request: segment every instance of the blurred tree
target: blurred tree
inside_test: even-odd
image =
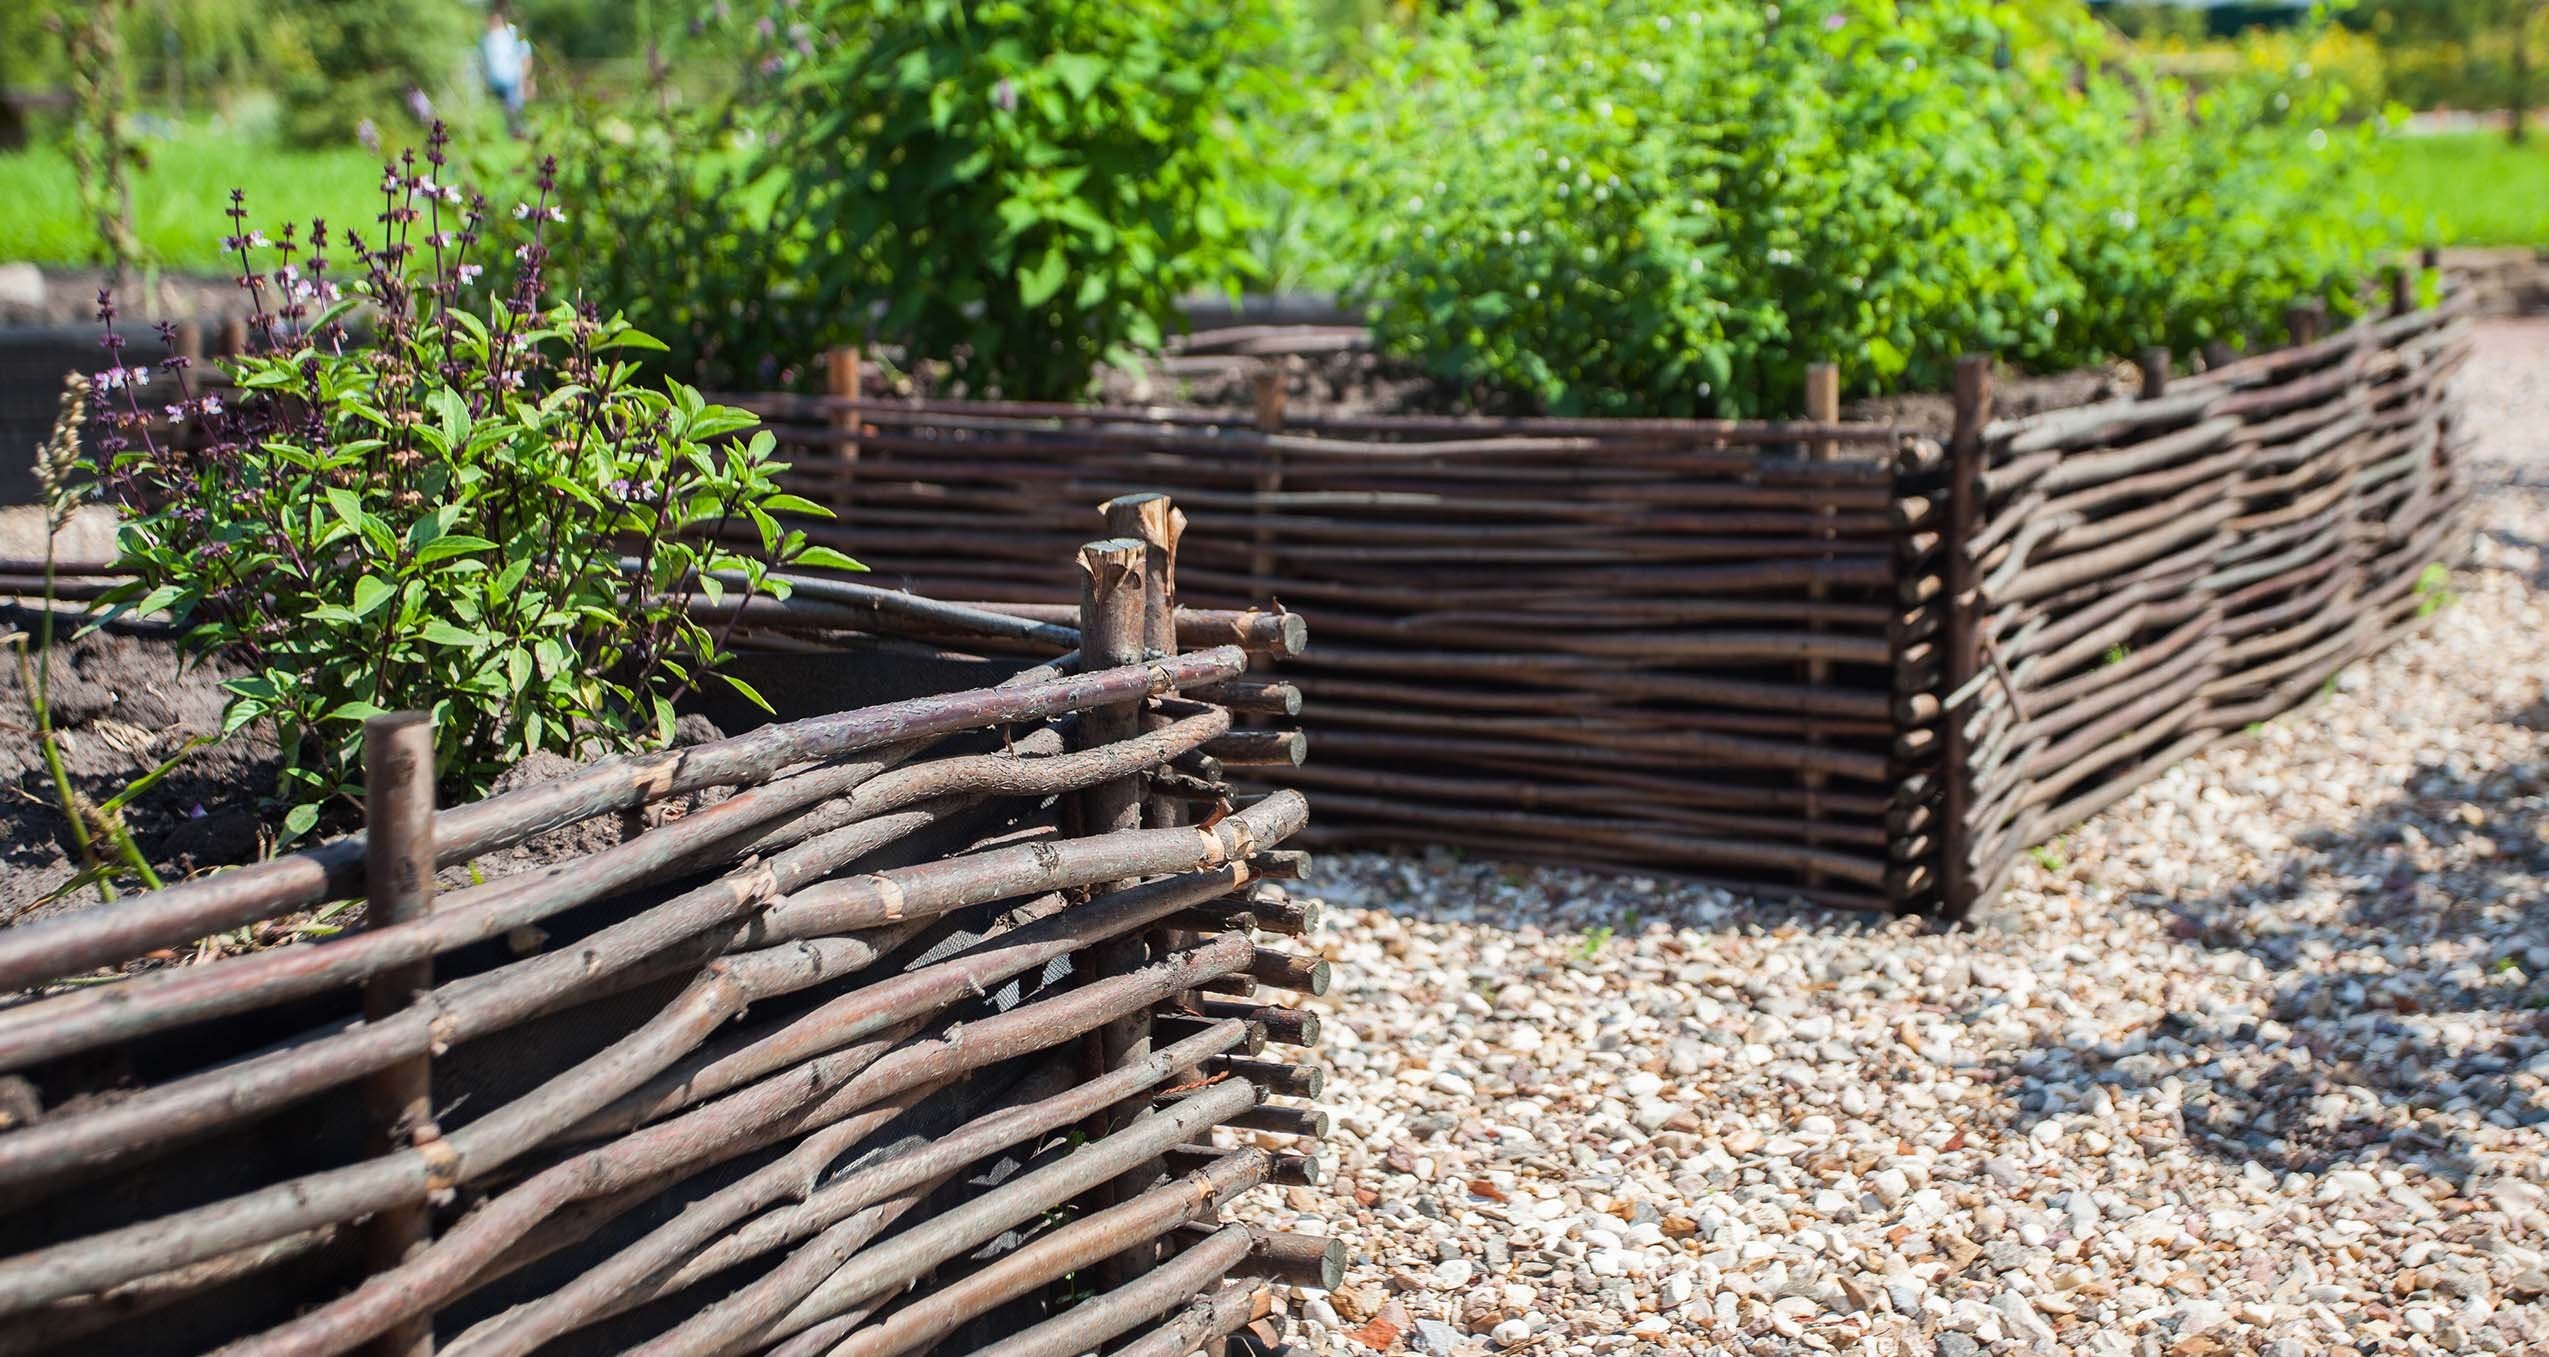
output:
[[[124,54],[122,25],[128,14],[128,0],[99,0],[83,14],[49,16],[48,24],[64,41],[67,74],[73,93],[71,153],[81,205],[96,227],[96,259],[110,268],[110,285],[119,292],[126,287],[131,270],[145,261],[135,224],[130,171],[143,167],[145,160],[130,138],[127,121],[132,96]]]
[[[352,141],[360,124],[368,119],[378,126],[429,121],[434,107],[460,85],[483,9],[463,0],[273,0],[274,20],[266,47],[267,68],[284,105],[284,131],[290,139],[307,145]]]
[[[2376,0],[2360,15],[2349,19],[2405,36],[2433,38],[2458,43],[2470,64],[2476,64],[2481,46],[2502,42],[2510,45],[2510,68],[2504,87],[2509,139],[2518,144],[2528,139],[2534,80],[2533,43],[2544,16],[2549,16],[2549,0]]]

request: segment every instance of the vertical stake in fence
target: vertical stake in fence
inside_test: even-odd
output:
[[[1117,537],[1140,540],[1145,546],[1144,652],[1151,657],[1173,656],[1180,650],[1175,631],[1176,592],[1175,569],[1177,547],[1188,520],[1165,493],[1147,492],[1115,498],[1102,505],[1107,531]],[[1144,804],[1144,825],[1154,828],[1174,827],[1188,822],[1185,803],[1169,796],[1152,796]],[[1201,935],[1189,929],[1160,929],[1148,934],[1152,957],[1183,949],[1200,941]],[[1200,1071],[1182,1072],[1172,1082],[1185,1083],[1201,1076]],[[1152,727],[1168,724],[1168,718],[1153,716],[1148,723]],[[1190,1001],[1182,1006],[1200,1012],[1199,1005]]]
[[[199,322],[190,320],[176,323],[173,333],[173,354],[185,359],[189,367],[199,367],[205,357],[202,326]]]
[[[2389,312],[2395,316],[2408,314],[2416,309],[2416,276],[2404,264],[2393,267],[2389,275]]]
[[[1983,434],[1992,412],[1992,367],[1988,355],[1965,355],[1956,362],[1953,385],[1954,423],[1949,448],[1949,522],[1947,534],[1947,629],[1942,692],[1961,692],[1980,669],[1980,598],[1969,548],[1980,518],[1981,478],[1985,453]],[[1970,745],[1966,733],[1972,710],[1964,708],[1944,712],[1943,813],[1939,837],[1944,850],[1941,880],[1943,910],[1951,920],[1964,917],[1978,904],[1969,799],[1973,780]]]
[[[2294,346],[2308,345],[2318,337],[2324,304],[2314,301],[2306,301],[2293,304],[2285,309],[2285,320],[2289,341]]]
[[[1253,507],[1252,549],[1250,558],[1251,604],[1261,603],[1272,594],[1276,576],[1276,551],[1275,512],[1272,499],[1283,487],[1283,463],[1280,451],[1270,446],[1260,452],[1254,480],[1255,500]],[[1263,363],[1253,374],[1256,429],[1266,435],[1280,434],[1285,425],[1287,397],[1284,369],[1279,359]]]
[[[2165,393],[2172,364],[2172,353],[2167,347],[2154,345],[2144,348],[2138,357],[2139,379],[2138,399],[2152,400],[2161,398]]]
[[[410,711],[371,717],[364,726],[363,760],[366,796],[366,928],[379,928],[423,918],[433,910],[435,857],[434,729],[428,713]],[[375,1154],[393,1152],[432,1135],[430,1056],[419,1056],[369,1075],[362,1088]],[[366,1272],[375,1274],[403,1263],[431,1237],[431,1202],[419,1202],[378,1212],[368,1223],[363,1244]],[[377,1023],[400,1012],[433,983],[431,961],[417,961],[381,973],[366,982],[363,993],[364,1020]],[[403,1321],[365,1348],[372,1357],[426,1357],[434,1351],[431,1313]]]
[[[834,400],[856,402],[862,398],[864,365],[861,349],[855,346],[836,346],[826,351],[826,395]],[[841,434],[838,459],[841,483],[845,487],[854,482],[859,458],[859,448],[856,438],[860,425],[859,413],[854,408],[833,410],[832,423]]]
[[[1813,423],[1829,425],[1839,421],[1839,377],[1837,363],[1817,361],[1806,369],[1804,395],[1805,417]],[[1807,849],[1810,855],[1819,850],[1825,774],[1816,767],[1802,770]],[[1820,575],[1808,586],[1811,607],[1808,632],[1818,634],[1826,629],[1820,610],[1828,596],[1828,586]],[[1806,679],[1817,692],[1829,686],[1832,677],[1830,660],[1817,656],[1806,661]],[[1818,463],[1830,462],[1836,454],[1838,444],[1830,438],[1816,438],[1807,443],[1808,460]],[[1807,749],[1812,750],[1824,743],[1819,720],[1810,710],[1803,715]],[[1825,882],[1821,870],[1809,862],[1801,878],[1807,890],[1819,889]],[[1828,542],[1835,534],[1826,527],[1815,534]],[[1835,511],[1828,505],[1817,512],[1829,519]],[[1828,550],[1823,562],[1832,560]]]
[[[1107,531],[1115,537],[1140,541],[1144,547],[1144,610],[1143,647],[1146,657],[1169,657],[1179,652],[1175,632],[1175,555],[1187,520],[1166,494],[1148,492],[1118,497],[1101,505]],[[1182,823],[1183,804],[1172,799],[1154,798],[1146,808],[1146,823],[1156,828]]]
[[[244,354],[248,347],[248,327],[245,319],[231,318],[222,323],[220,338],[220,352],[227,357]]]
[[[1084,670],[1103,670],[1141,662],[1146,652],[1148,552],[1142,539],[1124,537],[1093,542],[1082,548],[1081,663]],[[1140,828],[1148,778],[1138,774],[1089,787],[1077,796],[1078,834],[1093,836]],[[1087,1038],[1086,1063],[1093,1077],[1147,1054],[1151,1042],[1148,1013],[1135,1013],[1108,1022]],[[1139,734],[1145,705],[1140,699],[1081,713],[1075,746],[1090,749],[1122,742]],[[1086,953],[1091,979],[1130,973],[1147,962],[1147,943],[1138,935],[1101,942]],[[1148,1104],[1148,1092],[1095,1115],[1087,1128],[1091,1140],[1109,1133],[1138,1117]],[[1100,1268],[1110,1289],[1147,1270],[1150,1260],[1131,1250]],[[1097,1208],[1115,1204],[1136,1190],[1136,1171],[1099,1188],[1094,1195]]]

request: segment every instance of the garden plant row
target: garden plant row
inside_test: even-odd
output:
[[[1991,424],[1985,362],[1962,366],[1957,432],[1944,442],[1877,422],[1288,415],[1271,371],[1253,411],[777,395],[738,398],[798,453],[789,485],[840,516],[807,531],[854,544],[883,582],[1048,618],[1064,608],[1033,564],[1071,539],[1070,505],[1165,486],[1213,533],[1182,566],[1189,597],[1220,605],[1273,598],[1317,618],[1324,642],[1291,668],[1318,759],[1254,772],[1266,783],[1315,790],[1323,842],[1433,842],[1515,857],[1665,870],[1842,907],[1963,914],[1987,897],[2008,861],[2202,743],[2288,708],[2432,604],[2436,565],[2457,557],[2461,485],[2447,386],[2467,325],[2463,303],[2415,309],[2405,279],[2391,314],[2317,339],[2314,307],[2294,312],[2309,342],[2218,365],[2166,392],[2166,356],[2152,360],[2148,397]],[[1809,410],[1836,408],[1832,368],[1809,372]]]
[[[1032,621],[815,579],[788,605],[761,599],[749,633],[920,693],[670,750],[606,758],[460,806],[434,807],[432,730],[419,714],[375,716],[364,731],[364,833],[0,933],[0,1076],[12,1125],[0,1139],[0,1351],[232,1352],[1077,1353],[1098,1344],[1164,1357],[1268,1326],[1276,1289],[1289,1279],[1332,1285],[1342,1257],[1330,1241],[1230,1224],[1220,1208],[1255,1187],[1316,1178],[1317,1021],[1282,998],[1325,989],[1325,963],[1281,944],[1314,922],[1276,883],[1302,872],[1300,794],[1235,799],[1221,767],[1295,747],[1280,730],[1236,730],[1234,712],[1283,710],[1281,686],[1247,680],[1250,663],[1299,649],[1299,619],[1179,609],[1171,592],[1181,517],[1155,495],[1107,506],[1108,539],[1081,547],[1082,599],[1067,622]],[[360,898],[360,926],[339,939],[162,965],[202,938]],[[566,847],[488,880],[477,869],[565,832]],[[968,645],[1066,652],[1044,661],[967,659]],[[941,692],[947,667],[998,681]]]

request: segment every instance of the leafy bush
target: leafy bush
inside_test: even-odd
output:
[[[185,386],[172,413],[200,428],[192,445],[157,435],[133,391],[145,373],[116,364],[97,378],[112,405],[94,473],[127,513],[119,560],[138,575],[117,606],[170,611],[186,650],[241,658],[252,672],[229,682],[225,730],[269,721],[280,739],[287,832],[306,833],[327,800],[356,794],[362,719],[398,708],[433,712],[441,776],[470,791],[534,750],[581,751],[670,738],[674,699],[725,659],[720,638],[692,616],[691,600],[724,594],[712,572],[736,572],[757,592],[784,593],[768,565],[856,566],[775,522],[774,513],[822,511],[775,488],[770,436],[733,437],[755,421],[677,384],[660,390],[636,382],[627,355],[655,344],[621,320],[548,300],[541,280],[546,246],[534,231],[509,295],[473,311],[465,287],[481,268],[483,203],[443,184],[439,130],[426,162],[387,169],[383,233],[367,239],[314,222],[303,242],[288,227],[271,244],[231,208],[255,352],[232,363],[233,394]],[[527,221],[554,219],[544,171],[539,195],[513,209]],[[370,341],[351,342],[341,321],[358,304],[369,313]],[[759,557],[724,544],[727,527],[759,533]],[[110,354],[122,346],[106,304]],[[346,278],[331,251],[359,266]]]
[[[1831,357],[1856,391],[1939,384],[1960,352],[1986,349],[2027,366],[2067,366],[2157,343],[2258,335],[2296,294],[2323,293],[2343,309],[2379,235],[2322,108],[2279,86],[2237,81],[2197,99],[2112,66],[2085,14],[2042,5],[2031,20],[1983,0],[1899,6],[1874,0],[1805,0],[1765,7],[1728,0],[1549,0],[1512,6],[1471,5],[1384,52],[1328,130],[1328,180],[1367,225],[1344,240],[1382,343],[1452,379],[1507,388],[1535,405],[1564,412],[1752,415],[1793,409],[1805,365]]]
[[[266,39],[267,65],[283,105],[283,129],[288,139],[303,145],[350,144],[366,119],[384,129],[420,125],[427,115],[419,111],[451,91],[470,51],[472,9],[442,0],[281,0]]]
[[[793,388],[804,373],[820,374],[820,350],[850,335],[844,307],[808,285],[799,266],[805,252],[774,212],[782,197],[751,151],[742,109],[728,100],[696,105],[651,96],[609,111],[579,102],[542,119],[542,139],[563,151],[556,192],[567,219],[549,230],[563,263],[554,273],[559,287],[616,309],[666,347],[649,365],[716,391]],[[526,228],[512,227],[507,238],[526,236]]]
[[[2138,101],[2146,119],[2140,136],[2117,139],[2071,132],[2060,143],[2073,167],[2055,203],[2066,231],[2065,263],[2082,281],[2082,295],[2065,320],[2057,355],[2075,361],[2162,343],[2183,354],[2216,342],[2239,348],[2282,340],[2286,307],[2316,296],[2342,316],[2360,310],[2358,291],[2395,232],[2374,203],[2368,178],[2372,125],[2346,129],[2333,124],[2332,92],[2282,81],[2251,79],[2222,83],[2197,96],[2168,85],[2153,91],[2114,86],[2093,89],[2083,102],[2095,121],[2132,118]]]
[[[1126,346],[1155,347],[1184,294],[1231,283],[1247,268],[1248,211],[1238,191],[1240,144],[1225,121],[1265,15],[1262,0],[926,0],[836,0],[808,7],[812,54],[787,63],[787,114],[775,148],[811,283],[864,338],[906,345],[915,356],[948,360],[969,387],[1025,398],[1066,397],[1086,389],[1095,366]]]

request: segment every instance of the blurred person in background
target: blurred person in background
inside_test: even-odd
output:
[[[498,0],[489,7],[486,29],[479,43],[479,59],[487,90],[503,107],[509,132],[517,138],[524,134],[523,111],[530,92],[533,50],[510,19],[506,0]]]

